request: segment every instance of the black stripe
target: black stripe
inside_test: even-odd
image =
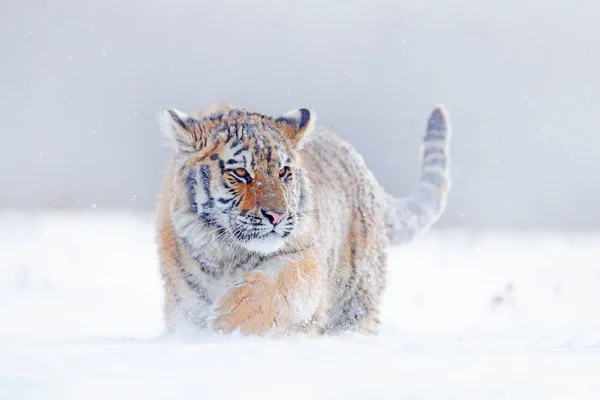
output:
[[[186,184],[188,192],[188,200],[190,204],[190,212],[196,214],[198,211],[198,206],[196,200],[196,187],[197,183],[195,175],[195,171],[190,170],[186,177]]]
[[[193,257],[198,263],[202,272],[215,278],[219,278],[223,276],[223,269],[212,265],[203,260],[200,256]]]
[[[253,265],[248,269],[250,271],[256,268],[260,265],[266,261],[267,257],[263,255],[259,255],[257,261],[255,261]]]
[[[424,152],[423,158],[428,157],[432,155],[439,155],[443,157],[444,155],[444,150],[441,148],[427,148]]]
[[[245,151],[249,150],[249,146],[246,145],[236,151],[234,154],[234,156],[236,156]]]
[[[271,161],[272,157],[272,150],[271,146],[267,146],[266,151],[266,160],[268,164]]]
[[[237,129],[236,124],[230,124],[229,127],[228,132],[228,136],[225,143],[227,144],[231,140],[235,137],[236,137],[236,131]]]
[[[424,164],[427,166],[436,166],[441,168],[444,169],[446,168],[446,160],[444,159],[438,159],[440,158],[436,159],[426,160]]]
[[[202,286],[194,279],[193,275],[186,271],[183,266],[181,259],[181,255],[179,250],[177,247],[175,250],[175,262],[179,267],[180,275],[184,280],[189,287],[195,292],[199,299],[209,304],[213,303],[212,302],[209,297],[206,289]],[[176,294],[176,303],[179,297]]]
[[[242,126],[242,135],[247,138],[252,139],[255,137],[253,126],[247,123],[243,123]]]
[[[186,130],[188,130],[188,126],[189,118],[184,121],[173,111],[172,110],[168,110],[169,113],[172,119],[181,127]]]
[[[436,140],[440,140],[441,141],[446,139],[447,135],[448,134],[444,131],[440,131],[432,130],[433,131],[428,131],[424,138],[424,141]]]
[[[238,269],[245,267],[254,256],[253,254],[249,254],[246,258],[234,265],[234,266],[232,269],[233,273],[234,272]]]
[[[231,148],[233,149],[243,143],[244,138],[243,136],[237,139],[231,144]]]
[[[214,206],[214,200],[211,194],[210,186],[211,182],[211,173],[210,169],[208,165],[200,165],[200,175],[202,183],[203,189],[206,195],[208,200],[203,206],[209,208]]]
[[[198,214],[198,216],[199,220],[203,222],[206,226],[211,227],[219,227],[219,226],[216,221],[209,213],[205,212],[202,212]]]
[[[234,208],[238,208],[241,203],[242,199],[242,197],[238,198],[236,201],[235,200],[233,204]],[[247,210],[243,210],[242,213],[245,212],[247,212]],[[243,213],[242,216],[245,216]]]
[[[192,247],[186,239],[182,239],[182,241],[186,250],[189,254],[198,264],[202,272],[214,278],[218,278],[222,277],[223,273],[223,268],[220,267],[206,261],[200,255],[196,255]]]
[[[209,120],[213,122],[222,120],[223,116],[223,113],[220,113],[216,114],[209,116]]]
[[[194,291],[198,298],[208,304],[213,304],[209,297],[206,289],[195,280],[193,275],[186,271],[180,263],[180,274],[185,281],[188,286]]]

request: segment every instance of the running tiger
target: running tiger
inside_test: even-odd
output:
[[[173,110],[165,111],[160,114],[161,130],[170,140],[173,150],[159,196],[157,235],[161,272],[164,282],[164,309],[167,327],[170,333],[188,325],[227,333],[237,331],[245,334],[262,335],[297,333],[330,334],[348,330],[366,333],[377,333],[381,297],[386,281],[386,247],[391,243],[406,243],[426,231],[443,212],[450,187],[449,166],[449,148],[450,128],[447,114],[441,106],[435,108],[429,119],[423,142],[422,172],[415,188],[406,198],[396,199],[386,194],[355,149],[334,134],[315,126],[315,114],[306,109],[292,111],[279,117],[272,117],[226,104],[192,116]]]

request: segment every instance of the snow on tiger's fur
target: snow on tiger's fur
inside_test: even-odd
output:
[[[157,233],[160,261],[165,293],[165,315],[170,332],[189,326],[258,335],[301,332],[332,333],[348,330],[375,333],[379,323],[379,305],[386,278],[386,248],[389,243],[405,243],[426,231],[441,215],[450,186],[448,149],[450,132],[447,115],[442,107],[435,108],[429,120],[423,143],[422,173],[416,187],[406,198],[396,199],[386,194],[355,149],[334,134],[316,126],[314,113],[306,109],[292,111],[280,117],[272,117],[231,105],[224,105],[192,116],[173,110],[161,112],[160,119],[162,130],[172,143],[173,151],[160,192]]]

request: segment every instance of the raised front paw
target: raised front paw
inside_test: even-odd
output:
[[[285,298],[277,286],[275,280],[263,272],[250,272],[245,275],[241,281],[234,283],[216,303],[215,316],[212,322],[213,328],[228,333],[237,329],[241,332],[247,334],[263,335],[284,328],[289,315],[289,307]]]

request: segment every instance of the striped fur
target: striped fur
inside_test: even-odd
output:
[[[449,171],[450,164],[449,150],[450,128],[447,113],[442,106],[438,106],[433,112],[429,119],[425,136],[423,140],[422,157],[422,169],[420,178],[414,191],[404,198],[396,199],[390,196],[389,201],[391,210],[390,215],[390,238],[393,244],[399,244],[409,242],[417,236],[424,233],[438,220],[445,208],[447,196],[451,186]]]
[[[448,125],[446,113],[439,107],[432,113],[425,138],[422,175],[414,192],[404,199],[391,199],[375,179],[360,156],[350,145],[333,134],[314,126],[315,116],[307,109],[296,110],[276,118],[228,105],[212,108],[205,115],[198,111],[193,117],[176,111],[161,113],[161,126],[174,148],[161,189],[158,213],[158,246],[165,291],[165,316],[170,332],[188,325],[228,332],[236,330],[257,335],[297,332],[332,333],[348,330],[376,332],[379,321],[379,305],[386,274],[386,247],[391,242],[407,242],[430,227],[443,211],[450,184],[448,173]]]

